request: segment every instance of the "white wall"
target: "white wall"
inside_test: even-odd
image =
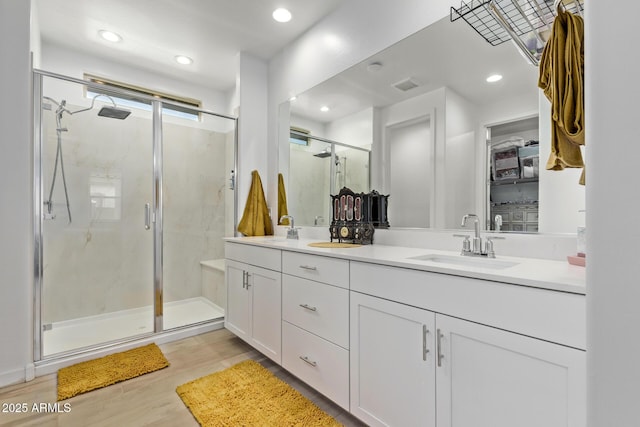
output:
[[[483,212],[475,210],[477,198],[481,198],[481,193],[475,193],[476,161],[482,151],[478,151],[476,143],[477,137],[476,133],[478,122],[478,107],[473,104],[450,88],[446,88],[445,158],[444,169],[446,186],[445,187],[443,217],[440,222],[445,229],[459,228],[463,214],[474,213],[483,219]]]
[[[640,156],[640,145],[638,141],[638,102],[640,90],[637,80],[640,58],[635,49],[640,11],[640,3],[632,0],[619,0],[615,2],[597,1],[587,2],[585,33],[586,111],[585,115],[587,160],[586,177],[587,217],[587,325],[588,427],[636,427],[640,419],[640,406],[638,402],[640,382],[640,342],[637,331],[640,321],[640,263],[638,257],[640,230],[634,218],[640,211],[640,197],[638,179],[638,160]],[[618,220],[613,212],[623,215]]]
[[[32,361],[32,317],[33,313],[32,300],[33,279],[32,208],[31,150],[30,43],[30,5],[28,1],[0,0],[0,51],[6,59],[0,61],[0,91],[7,102],[0,103],[0,128],[2,132],[0,139],[0,181],[2,198],[0,205],[0,344],[0,386],[24,380],[27,373],[24,368]]]
[[[366,109],[343,118],[328,123],[326,127],[326,138],[338,142],[354,146],[370,149],[373,138],[373,108]]]
[[[238,216],[239,222],[245,208],[251,182],[251,174],[253,170],[257,170],[260,176],[266,196],[269,183],[274,183],[277,187],[277,171],[268,167],[267,158],[267,102],[268,98],[267,75],[267,64],[263,61],[246,53],[241,52],[238,56],[238,68],[237,84],[239,108],[238,139],[238,152],[239,150],[237,182]],[[268,200],[268,204],[271,211],[272,221],[277,215],[277,192],[276,198]]]

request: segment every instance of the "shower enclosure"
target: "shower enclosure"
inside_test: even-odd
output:
[[[197,325],[210,325],[223,318],[225,305],[223,237],[233,235],[236,220],[234,192],[227,185],[227,172],[236,169],[236,119],[129,91],[36,70],[34,74],[34,159],[35,323],[35,361],[53,358],[106,345]]]
[[[301,134],[291,129],[291,135],[298,135],[302,137],[289,144],[289,184],[288,205],[289,211],[295,218],[296,224],[308,226],[328,226],[331,218],[331,194],[338,194],[343,187],[347,187],[356,192],[370,192],[370,149],[362,147],[354,146],[307,134]],[[303,140],[304,144],[299,143]]]

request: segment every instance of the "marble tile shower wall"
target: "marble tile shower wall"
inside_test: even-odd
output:
[[[144,229],[144,205],[152,201],[152,125],[149,119],[132,116],[122,121],[97,117],[93,111],[71,116],[63,116],[63,126],[69,130],[62,133],[63,157],[72,218],[70,223],[67,213],[62,178],[58,169],[53,198],[54,220],[45,220],[43,227],[43,255],[44,267],[42,300],[43,324],[152,305],[153,301],[153,231]],[[233,138],[226,132],[218,132],[165,123],[163,127],[164,137],[164,299],[168,301],[201,295],[200,260],[223,258],[222,238],[225,232],[225,190],[228,150],[233,148]],[[56,126],[53,112],[44,112],[43,153],[44,199],[48,200],[56,153]]]
[[[328,226],[331,220],[330,211],[330,173],[331,159],[316,157],[314,153],[322,151],[323,147],[310,151],[293,147],[290,151],[289,183],[287,197],[289,211],[294,217],[297,224],[304,225],[313,225],[316,216],[323,216],[324,222],[317,225]],[[340,164],[336,166],[336,194],[344,185],[356,192],[369,192],[369,160],[368,153],[359,150],[347,149],[339,152]]]

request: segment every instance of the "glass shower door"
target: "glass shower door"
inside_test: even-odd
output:
[[[162,271],[163,303],[163,329],[166,330],[204,322],[224,317],[226,302],[226,290],[224,278],[224,237],[234,236],[234,192],[230,187],[230,172],[235,169],[235,120],[197,110],[187,111],[192,119],[180,118],[167,114],[164,109],[162,120],[162,235],[163,267]]]
[[[131,115],[123,119],[97,115],[103,106],[113,106],[107,96],[86,98],[84,85],[44,76],[42,86],[41,143],[40,188],[42,271],[40,299],[41,353],[44,357],[153,332],[154,323],[153,304],[154,243],[150,209],[146,210],[144,205],[152,203],[153,170],[152,131],[151,117]]]

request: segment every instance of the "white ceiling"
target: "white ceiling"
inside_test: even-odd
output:
[[[321,19],[347,0],[35,0],[43,44],[53,44],[191,82],[209,88],[226,91],[235,85],[237,53],[243,51],[267,60]],[[287,7],[294,17],[289,23],[278,23],[270,16],[277,7]],[[104,41],[97,34],[102,28],[122,35],[124,41],[115,44]],[[175,55],[185,55],[195,59],[191,66],[181,66],[174,61]]]
[[[321,19],[349,0],[35,0],[44,48],[50,43],[213,89],[227,92],[235,86],[237,53],[243,50],[267,61]],[[479,105],[495,102],[507,96],[537,96],[536,88],[537,68],[527,64],[510,42],[496,47],[490,45],[468,25],[460,20],[452,23],[444,19],[389,48],[303,95],[291,106],[294,113],[327,122],[372,106],[385,106],[444,86],[449,87]],[[273,9],[285,6],[294,14],[292,21],[285,24],[274,21],[271,16]],[[404,93],[394,88],[391,84],[410,77],[421,86]],[[102,40],[97,33],[103,28],[121,34],[123,41],[115,44]],[[483,80],[494,71],[504,75],[504,80],[491,86]],[[178,65],[173,58],[180,54],[194,58],[194,63],[189,66]],[[366,70],[366,65],[374,61],[382,62],[383,68],[374,74]],[[320,116],[318,112],[319,104],[328,105],[333,110]]]

